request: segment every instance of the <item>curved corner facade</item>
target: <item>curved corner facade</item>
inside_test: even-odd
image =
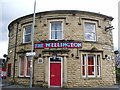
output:
[[[86,87],[107,86],[111,86],[116,84],[115,63],[114,57],[113,42],[111,27],[111,22],[113,18],[105,15],[90,12],[80,11],[64,10],[62,11],[51,11],[36,13],[35,23],[34,40],[34,49],[35,55],[33,61],[33,85],[41,86],[46,87],[66,87],[70,88],[77,87]],[[7,74],[7,79],[12,82],[15,82],[20,84],[29,85],[30,79],[30,64],[31,58],[29,54],[31,54],[31,41],[32,19],[32,15],[29,15],[22,17],[15,20],[9,24],[9,46],[8,51]]]

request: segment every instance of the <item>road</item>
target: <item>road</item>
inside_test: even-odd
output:
[[[2,80],[2,85],[0,84],[0,86],[2,86],[2,90],[53,90],[52,88],[51,89],[48,89],[48,88],[33,87],[33,88],[30,88],[28,86],[19,85],[15,84],[14,85],[7,82],[7,80]],[[119,84],[111,87],[95,87],[95,88],[61,88],[61,89],[58,89],[61,90],[62,89],[62,90],[120,90],[120,83]],[[58,90],[57,88],[56,90]],[[55,90],[55,89],[54,90]]]

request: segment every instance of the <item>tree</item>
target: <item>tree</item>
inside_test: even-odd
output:
[[[119,51],[117,50],[113,52],[115,53],[113,54],[119,54]]]

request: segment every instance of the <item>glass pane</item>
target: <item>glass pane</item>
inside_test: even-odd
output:
[[[62,32],[60,31],[52,31],[51,34],[51,39],[62,39]]]
[[[32,26],[30,25],[28,26],[26,26],[25,29],[25,34],[31,33]]]
[[[94,75],[94,66],[88,66],[88,75]]]
[[[83,59],[82,64],[85,65],[86,55],[83,55]]]
[[[88,33],[95,32],[95,24],[91,23],[85,23],[85,31]]]
[[[100,55],[97,55],[97,74],[99,77],[100,73]]]
[[[57,59],[50,58],[50,62],[61,62],[61,58],[55,58]]]
[[[85,74],[85,66],[82,66],[82,71],[84,77]]]
[[[51,25],[51,30],[62,30],[62,23],[60,22],[52,22]]]
[[[55,39],[55,31],[52,31],[51,34],[51,39]]]
[[[31,57],[27,57],[27,71],[26,75],[29,76],[30,76],[30,63]]]
[[[57,38],[55,39],[62,39],[62,33],[63,32],[59,31],[57,33]]]
[[[85,67],[86,63],[86,60],[85,62],[86,58],[86,55],[85,54],[81,57],[83,58],[82,61],[82,75],[85,76],[85,71],[86,65]]]
[[[88,55],[88,65],[94,65],[94,55]]]
[[[27,34],[29,35],[25,35],[25,40],[23,41],[27,42],[30,42],[31,40],[31,34]]]
[[[97,66],[97,74],[99,77],[100,73],[99,66]]]
[[[24,57],[22,55],[20,58],[20,75],[24,75]]]
[[[95,34],[93,33],[86,33],[85,35],[85,39],[88,40],[96,40]]]
[[[8,68],[7,72],[7,76],[10,77],[11,75],[11,64],[8,64],[8,66],[7,70]]]

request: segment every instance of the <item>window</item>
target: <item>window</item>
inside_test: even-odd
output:
[[[51,32],[50,39],[53,40],[61,40],[62,38],[62,22],[51,22],[51,26],[50,31]]]
[[[11,75],[11,64],[8,64],[7,75],[9,78]]]
[[[20,56],[20,76],[24,76],[24,71],[25,73],[24,69],[25,71],[25,64],[24,66],[25,61],[24,56]]]
[[[26,70],[27,68],[26,75],[26,76],[30,76],[30,63],[31,57],[27,57],[27,62],[26,60],[27,66],[27,67]]]
[[[27,25],[29,26],[25,26],[24,29],[24,43],[30,42],[31,40],[31,35],[32,25]]]
[[[94,23],[85,23],[85,40],[88,41],[96,41],[96,28]]]
[[[88,76],[93,76],[94,78],[95,74],[95,56],[93,55],[88,55]]]
[[[100,77],[100,55],[95,55],[87,54],[83,54],[82,57],[82,76],[85,77]]]
[[[29,77],[30,75],[30,63],[31,57],[20,56],[19,59],[19,76],[22,77]]]

